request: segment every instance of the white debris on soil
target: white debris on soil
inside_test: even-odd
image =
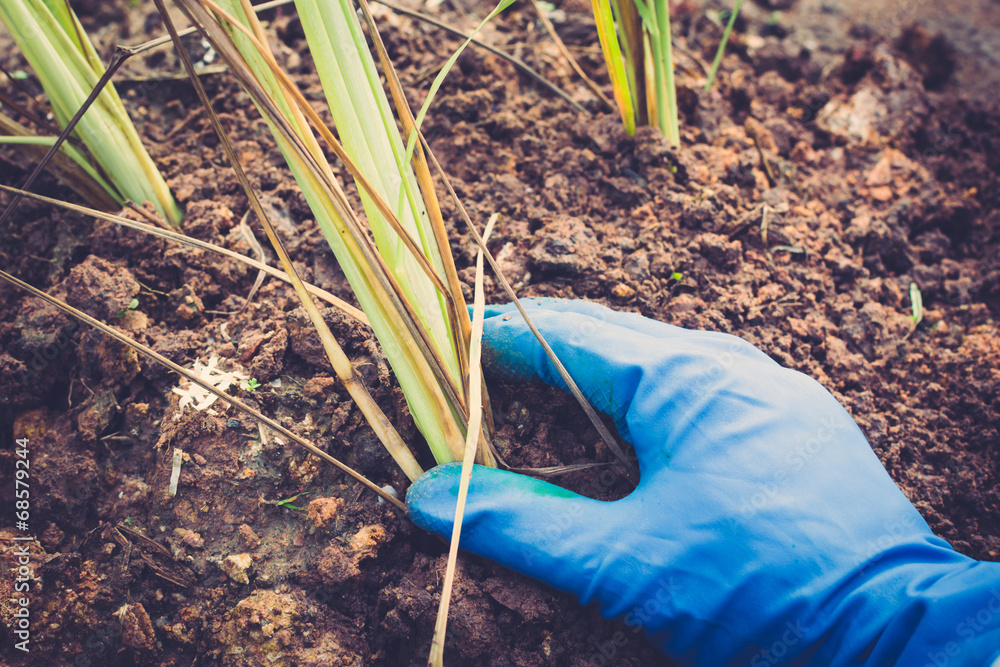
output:
[[[174,448],[172,460],[172,468],[168,492],[171,497],[176,496],[180,473],[184,455],[184,452],[178,448]]]
[[[218,367],[219,358],[213,355],[206,364],[202,364],[200,360],[196,360],[192,370],[205,382],[215,387],[221,391],[225,391],[235,384],[244,390],[250,390],[249,377],[242,370],[226,371]],[[177,405],[182,409],[190,404],[194,409],[201,411],[208,409],[216,401],[218,397],[201,386],[189,381],[185,381],[171,390],[182,397]]]

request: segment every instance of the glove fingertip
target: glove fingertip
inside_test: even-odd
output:
[[[410,517],[414,524],[423,529],[443,536],[450,535],[454,519],[454,512],[458,491],[462,464],[457,462],[436,466],[417,479],[410,487],[406,496],[406,502]]]

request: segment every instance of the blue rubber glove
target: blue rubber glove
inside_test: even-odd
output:
[[[477,466],[473,475],[460,545],[468,550],[577,596],[583,604],[596,602],[606,617],[623,617],[629,627],[643,627],[654,644],[680,665],[828,665],[915,666],[989,665],[1000,653],[1000,564],[977,561],[959,554],[934,534],[892,480],[847,412],[814,379],[782,367],[744,340],[726,334],[690,331],[582,301],[526,300],[533,320],[594,406],[612,416],[621,434],[634,445],[640,466],[641,482],[630,496],[610,503],[584,498],[541,480]],[[509,306],[486,309],[484,364],[504,376],[565,386],[516,310]],[[413,522],[448,538],[459,484],[460,463],[432,469],[412,485],[406,498]]]

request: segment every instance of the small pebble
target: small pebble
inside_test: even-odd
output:
[[[222,562],[221,567],[233,581],[245,585],[249,583],[248,571],[252,566],[253,560],[250,554],[245,553],[227,556]]]
[[[392,485],[386,485],[380,488],[394,498],[398,498],[398,494]],[[377,497],[377,503],[381,505],[387,502],[381,497]]]

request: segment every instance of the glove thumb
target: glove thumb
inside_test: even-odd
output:
[[[607,549],[602,526],[608,526],[609,504],[584,497],[546,482],[518,474],[476,465],[471,476],[460,541],[462,548],[564,591],[576,594],[586,604],[591,596],[587,592]],[[433,468],[412,484],[406,498],[411,520],[418,526],[447,539],[451,536],[460,481],[461,463],[450,463]]]

